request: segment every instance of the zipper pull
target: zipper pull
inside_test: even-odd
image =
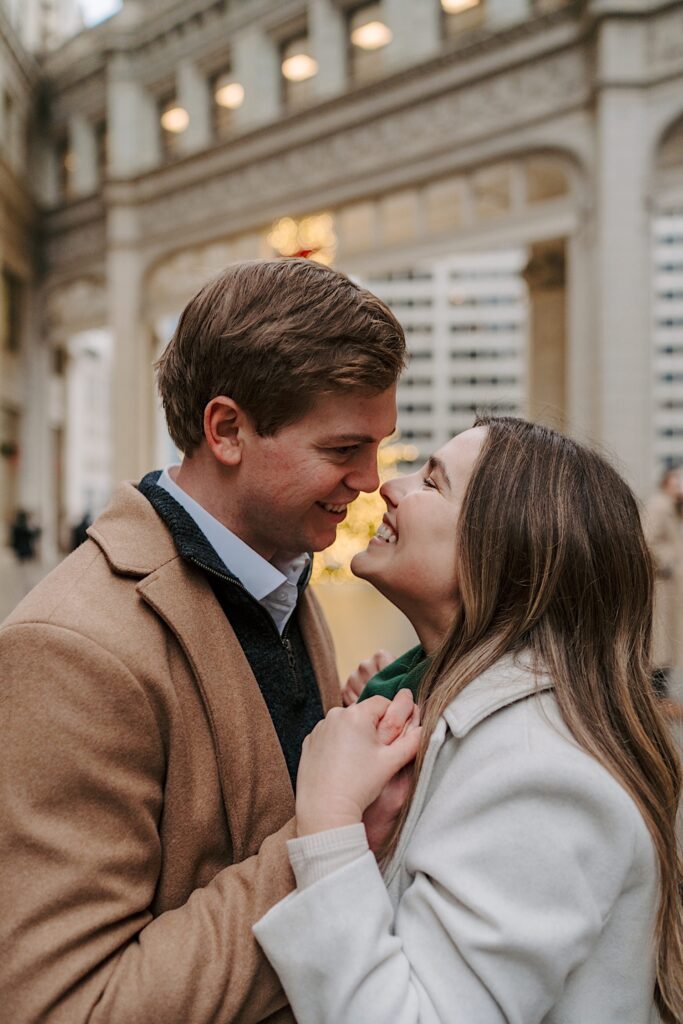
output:
[[[280,641],[286,652],[293,683],[292,695],[294,699],[295,706],[300,706],[304,704],[306,699],[306,692],[304,682],[300,675],[291,642],[288,637],[282,636]]]

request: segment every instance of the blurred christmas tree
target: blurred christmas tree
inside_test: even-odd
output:
[[[315,554],[311,582],[345,582],[355,579],[350,569],[350,561],[356,553],[365,549],[380,523],[387,508],[378,491],[371,493],[363,493],[349,506],[346,518],[338,528],[335,543],[326,550]],[[418,450],[414,445],[403,443],[395,437],[379,447],[378,466],[381,484],[396,475],[398,466],[412,463],[418,458]]]

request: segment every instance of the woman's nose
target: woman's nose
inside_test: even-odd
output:
[[[398,495],[395,495],[394,490],[394,486],[397,480],[393,479],[384,483],[380,486],[379,493],[389,508],[395,507],[398,502]]]
[[[411,477],[407,475],[405,476],[397,476],[386,482],[380,487],[380,493],[389,508],[395,508],[401,500],[411,489]]]

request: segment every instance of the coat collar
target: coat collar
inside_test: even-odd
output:
[[[112,570],[123,575],[142,577],[147,576],[164,564],[179,557],[170,532],[161,526],[159,517],[150,503],[132,482],[125,482],[117,487],[108,506],[89,528],[87,532],[103,552]]]
[[[508,654],[471,682],[454,699],[444,713],[443,717],[454,736],[461,738],[482,721],[500,709],[539,692],[553,688],[553,682],[545,671],[534,668],[531,652],[525,650],[514,654]]]

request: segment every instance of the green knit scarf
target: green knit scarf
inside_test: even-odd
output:
[[[429,662],[421,645],[417,645],[406,652],[370,679],[357,700],[361,701],[376,695],[384,696],[390,700],[402,689],[410,689],[416,702],[419,687]]]

